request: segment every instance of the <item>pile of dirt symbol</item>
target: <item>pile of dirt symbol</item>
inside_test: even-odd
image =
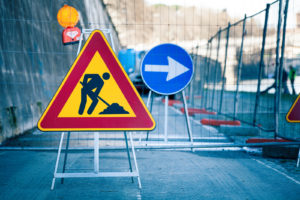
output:
[[[128,113],[125,109],[124,111],[124,108],[117,103],[113,103],[101,112],[98,114],[129,114],[129,111]]]

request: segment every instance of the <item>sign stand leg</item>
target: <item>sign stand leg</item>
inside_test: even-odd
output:
[[[94,172],[76,173],[64,173],[66,172],[59,173],[57,172],[61,153],[64,136],[64,132],[62,132],[59,146],[58,151],[57,158],[52,181],[51,190],[54,190],[55,182],[56,178],[81,178],[85,177],[86,178],[107,177],[131,177],[133,180],[133,176],[138,178],[138,185],[140,190],[142,188],[140,178],[136,157],[133,140],[132,134],[133,133],[129,132],[130,136],[130,140],[135,167],[135,171],[133,171],[129,150],[128,140],[127,137],[126,132],[124,132],[125,140],[126,140],[127,154],[130,168],[130,172],[100,172],[99,169],[99,132],[94,132]]]
[[[188,112],[187,104],[186,100],[185,93],[186,92],[182,91],[182,96],[184,104],[185,115],[187,126],[189,138],[192,145],[193,145],[193,139],[192,132],[191,128],[190,123]],[[192,149],[193,151],[193,148]]]
[[[147,107],[149,110],[149,102],[150,104],[150,113],[152,113],[153,99],[152,94],[151,96],[152,92],[150,89],[147,102]],[[149,138],[149,131],[147,131],[146,141],[146,145],[147,147],[147,143]]]
[[[297,165],[296,165],[298,169],[300,162],[300,147],[299,145],[298,157],[297,161]]]
[[[148,96],[146,107],[149,108],[150,100],[151,99],[152,91],[150,89]]]
[[[168,95],[166,95],[165,98],[165,111],[164,116],[165,114],[164,119],[165,117],[164,126],[164,141],[167,142],[168,142],[168,98],[169,100]]]
[[[54,173],[52,182],[51,189],[52,190],[54,189],[56,176],[59,162],[61,152],[64,135],[64,132],[62,132],[59,146],[58,151],[56,163]]]
[[[137,162],[135,152],[133,140],[131,131],[130,133],[129,131],[130,140],[132,151],[133,156],[136,170],[137,176],[138,181],[139,189],[142,189],[142,185],[141,184],[139,171]]]
[[[126,147],[127,154],[129,165],[130,172],[133,172],[132,167],[130,155],[129,150],[128,143],[127,134],[128,133],[124,132],[124,135]],[[132,178],[131,176],[132,184],[134,181],[133,176]]]
[[[99,172],[99,132],[94,132],[94,171],[97,175]]]
[[[67,136],[67,140],[65,152],[64,158],[63,167],[62,173],[66,172],[65,171],[67,159],[69,146],[70,134],[70,132],[68,132]],[[64,178],[61,179],[61,184],[63,184],[64,180]]]

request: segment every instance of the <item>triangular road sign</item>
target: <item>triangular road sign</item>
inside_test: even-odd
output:
[[[300,95],[299,95],[290,109],[286,116],[286,120],[289,122],[298,122],[299,124],[300,120]]]
[[[43,131],[83,131],[106,130],[151,130],[155,127],[155,123],[153,119],[120,63],[100,30],[96,30],[91,33],[89,38],[79,54],[65,78],[40,119],[38,123],[38,128]]]

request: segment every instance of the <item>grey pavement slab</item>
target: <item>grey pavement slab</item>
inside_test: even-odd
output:
[[[0,151],[0,196],[2,200],[11,199],[33,200],[38,199],[141,199],[236,199],[273,199],[299,199],[300,193],[299,180],[287,178],[285,170],[276,165],[269,165],[266,160],[259,157],[254,157],[240,151],[201,151],[197,152],[179,151],[150,151],[142,150],[137,152],[137,156],[143,188],[139,190],[136,180],[132,184],[130,178],[92,178],[66,179],[63,185],[57,179],[55,190],[50,192],[51,181],[57,152],[27,151]],[[128,164],[125,151],[100,151],[100,170],[105,171],[111,170],[128,171]],[[72,152],[69,157],[67,168],[72,172],[76,169],[80,169],[84,171],[93,167],[93,152]]]

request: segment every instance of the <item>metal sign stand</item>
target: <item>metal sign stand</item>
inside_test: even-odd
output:
[[[94,172],[76,173],[65,173],[64,168],[62,173],[58,173],[58,168],[63,141],[65,132],[62,132],[58,151],[55,167],[54,174],[52,182],[51,189],[52,190],[54,189],[55,183],[56,178],[62,178],[62,180],[65,178],[87,178],[108,177],[137,177],[138,181],[139,189],[142,189],[139,173],[134,147],[133,138],[131,132],[129,132],[130,140],[135,167],[135,171],[134,172],[131,166],[131,161],[130,157],[128,144],[127,139],[126,132],[124,132],[125,139],[127,152],[128,160],[129,160],[130,172],[100,172],[99,167],[99,132],[94,132]],[[67,150],[65,153],[65,162],[66,160]],[[64,165],[65,167],[65,163],[64,161]]]
[[[65,132],[62,132],[55,166],[53,179],[52,181],[51,190],[54,190],[55,182],[56,178],[61,178],[61,182],[63,185],[64,178],[81,178],[85,177],[86,178],[109,177],[131,177],[133,183],[133,177],[137,177],[139,189],[142,188],[136,157],[135,151],[132,134],[133,133],[129,132],[131,147],[134,160],[135,167],[135,171],[133,171],[130,155],[128,141],[126,132],[124,132],[124,135],[126,146],[127,155],[129,163],[129,172],[100,172],[99,167],[99,132],[94,132],[94,172],[82,173],[65,173],[67,159],[69,147],[70,133],[72,132],[68,132],[64,160],[62,173],[57,173],[61,153],[64,136]],[[77,52],[77,57],[80,52],[81,47],[83,38],[83,34],[90,34],[94,29],[83,29],[81,34]],[[110,35],[110,38],[113,51],[115,52],[114,42],[112,36],[110,29],[99,29],[103,32]]]
[[[189,119],[187,105],[186,98],[184,90],[183,89],[181,93],[182,95],[184,106],[185,116],[187,127],[189,139],[191,143],[192,146],[193,144],[193,137]],[[168,99],[169,99],[167,94],[165,97],[165,105],[164,120],[164,141],[167,142],[168,142]],[[152,113],[153,99],[152,91],[150,89],[147,101],[147,108],[150,109],[150,113]],[[149,137],[149,130],[147,133],[146,141],[148,141]]]

